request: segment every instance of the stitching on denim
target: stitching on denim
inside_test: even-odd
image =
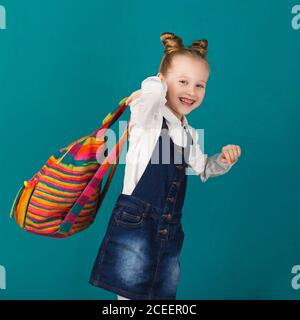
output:
[[[149,291],[149,295],[148,296],[150,300],[151,298],[152,292],[154,285],[154,284],[156,280],[157,272],[160,261],[161,254],[162,250],[162,246],[165,240],[164,239],[160,239],[160,246],[157,259],[156,268],[154,275],[153,281]]]
[[[144,223],[145,219],[143,215],[141,215],[141,218],[139,222],[126,222],[121,220],[121,214],[123,214],[123,212],[122,212],[118,215],[120,216],[115,216],[115,221],[117,224],[118,225],[130,228],[140,228]]]

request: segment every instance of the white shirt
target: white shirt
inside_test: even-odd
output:
[[[165,117],[169,130],[168,132],[170,137],[175,144],[185,147],[187,142],[187,135],[185,130],[189,130],[194,142],[190,149],[187,161],[188,165],[204,183],[210,177],[217,176],[225,173],[231,168],[232,164],[222,163],[219,159],[222,153],[218,153],[211,157],[209,157],[201,151],[198,141],[198,132],[188,124],[186,117],[184,115],[182,123],[175,115],[166,104],[167,83],[156,76],[151,76],[142,81],[141,86],[141,93],[140,97],[132,101],[130,105],[131,116],[129,126],[129,147],[126,156],[126,162],[122,193],[130,195],[143,173],[150,159],[161,131],[163,117]]]

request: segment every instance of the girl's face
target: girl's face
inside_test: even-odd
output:
[[[167,85],[166,104],[175,114],[181,120],[182,116],[188,114],[200,105],[205,95],[206,85],[208,80],[209,74],[208,68],[205,62],[201,61],[196,57],[190,57],[182,55],[178,55],[173,58],[171,67],[168,71],[165,77],[160,73],[156,74],[163,80],[166,81]],[[181,99],[186,98],[187,100]]]

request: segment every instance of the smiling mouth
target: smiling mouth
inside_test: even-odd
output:
[[[194,104],[195,100],[187,99],[188,98],[179,97],[179,99],[182,103],[183,104],[188,106],[192,106]]]

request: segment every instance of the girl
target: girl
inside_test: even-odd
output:
[[[165,49],[157,76],[148,77],[141,83],[141,89],[134,92],[126,99],[126,104],[130,105],[131,115],[129,129],[129,147],[127,153],[123,189],[116,202],[110,220],[91,273],[90,284],[117,293],[119,299],[176,299],[176,291],[180,274],[180,266],[179,257],[184,238],[181,220],[187,182],[186,167],[191,168],[204,183],[210,177],[221,175],[229,171],[242,153],[238,145],[228,145],[223,147],[221,152],[209,157],[203,154],[198,143],[197,131],[189,125],[185,116],[198,107],[203,100],[209,74],[209,67],[206,57],[208,41],[204,40],[194,41],[190,47],[183,46],[181,38],[172,33],[164,32],[160,37]]]

